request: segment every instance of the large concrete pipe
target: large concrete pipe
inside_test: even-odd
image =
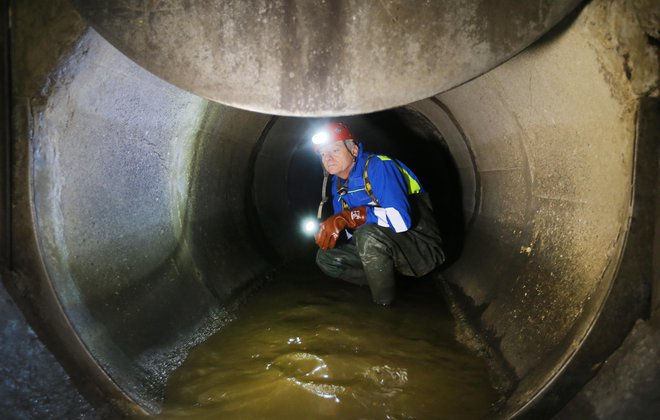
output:
[[[402,30],[400,22],[421,16],[394,1],[377,14],[354,4],[355,14],[334,9],[331,3],[313,11],[324,16],[341,16],[342,41],[347,49],[323,51],[316,60],[304,60],[324,40],[304,30],[318,29],[316,19],[305,21],[305,10],[264,8],[276,22],[261,20],[270,37],[245,37],[256,45],[274,39],[268,53],[242,63],[233,54],[220,55],[211,46],[244,39],[245,25],[225,18],[235,12],[204,13],[202,6],[177,9],[191,20],[202,19],[200,32],[212,36],[197,44],[178,44],[162,30],[175,22],[171,10],[81,8],[121,48],[128,48],[129,59],[87,25],[65,2],[17,2],[12,9],[12,97],[11,178],[2,184],[12,206],[2,206],[3,281],[40,336],[89,398],[108,401],[118,412],[157,413],[166,377],[184,359],[189,349],[231,320],[233,307],[277,265],[308,251],[292,242],[286,214],[303,212],[318,197],[318,182],[311,180],[308,191],[295,191],[287,180],[301,173],[318,173],[315,165],[306,165],[304,143],[318,119],[292,116],[355,114],[348,118],[363,139],[376,139],[383,148],[407,155],[451,201],[444,216],[463,220],[466,229],[451,233],[463,249],[443,271],[445,292],[455,299],[457,313],[475,327],[479,349],[490,354],[505,380],[500,382],[507,401],[500,409],[500,416],[542,415],[548,417],[565,405],[619,346],[638,319],[657,313],[657,300],[650,306],[650,291],[658,143],[651,132],[657,95],[657,16],[650,2],[591,2],[553,32],[505,63],[474,79],[523,48],[560,19],[576,2],[549,7],[542,1],[538,13],[518,17],[535,23],[505,43],[488,7],[475,17],[498,37],[481,39],[481,31],[463,33],[461,20],[449,32],[437,25],[408,25],[418,31],[440,31],[436,39],[422,36],[418,49],[395,60],[397,65],[411,64],[412,74],[404,84],[400,67],[365,60],[357,55],[375,44],[411,52],[384,28],[369,38],[366,26],[351,26],[352,17],[383,19],[385,13]],[[439,45],[455,46],[455,67],[446,66],[436,53]],[[358,61],[346,71],[328,58],[339,51]],[[116,11],[126,12],[132,25],[116,32]],[[310,40],[304,52],[285,45],[285,39]],[[382,78],[375,89],[353,71]],[[201,30],[222,18],[222,33]],[[274,30],[290,20],[297,33]],[[131,60],[200,97],[167,83]],[[290,200],[274,200],[273,191],[283,192]],[[181,52],[172,67],[163,58]],[[358,113],[404,105],[375,114]],[[461,195],[447,181],[460,183]]]
[[[372,2],[341,0],[313,2],[196,0],[179,4],[140,2],[136,5],[97,0],[93,1],[73,1],[77,8],[106,39],[131,58],[155,74],[190,92],[226,104],[265,113],[314,116],[363,113],[409,103],[438,93],[483,73],[521,50],[548,30],[576,6],[580,0],[543,0],[532,3],[509,1],[470,1],[414,2],[395,0]]]

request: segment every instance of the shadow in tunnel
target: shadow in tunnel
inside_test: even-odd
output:
[[[3,282],[37,332],[80,388],[125,412],[157,411],[160,390],[174,361],[170,349],[188,350],[204,326],[218,327],[224,314],[279,267],[304,255],[313,270],[314,241],[298,234],[300,219],[317,211],[322,177],[320,164],[308,146],[309,131],[327,118],[295,118],[253,113],[210,102],[177,89],[148,73],[112,47],[63,1],[16,2],[10,20],[15,51],[11,103],[0,104],[13,129],[0,146],[2,169],[0,252]],[[417,174],[430,194],[445,246],[444,276],[474,309],[478,333],[491,334],[499,356],[521,379],[504,412],[548,416],[579,390],[624,338],[648,301],[651,232],[639,192],[657,201],[657,177],[643,190],[637,186],[636,160],[658,153],[635,152],[635,117],[638,93],[630,89],[652,61],[637,61],[620,48],[637,28],[624,20],[628,1],[586,2],[522,54],[484,75],[420,104],[342,118],[368,150],[401,160]],[[425,281],[404,284],[417,292],[432,285]],[[281,73],[288,86],[303,73]],[[647,33],[641,44],[657,46],[657,38]],[[629,226],[649,229],[636,237]],[[604,377],[603,393],[609,392],[610,378]],[[654,308],[659,308],[656,276]],[[419,59],[434,56],[422,48]],[[371,79],[368,66],[358,69]],[[164,235],[153,226],[166,226]]]
[[[422,115],[410,109],[405,107],[346,119],[351,126],[355,125],[356,136],[364,143],[366,149],[375,153],[388,155],[401,161],[411,168],[421,181],[424,188],[429,192],[433,206],[436,220],[441,231],[446,259],[443,268],[448,267],[459,258],[462,250],[465,232],[465,223],[462,205],[462,191],[458,170],[442,135],[433,124]]]
[[[441,231],[446,260],[442,268],[447,268],[461,256],[465,231],[461,182],[456,164],[442,135],[433,123],[417,111],[404,107],[380,112],[332,119],[347,124],[356,138],[369,153],[383,154],[402,161],[418,176],[425,190],[429,192],[434,210],[435,218]],[[259,146],[254,159],[257,173],[263,172],[269,175],[256,176],[251,186],[257,210],[253,218],[266,230],[265,238],[270,237],[274,254],[282,254],[282,245],[277,237],[285,234],[299,236],[299,221],[316,214],[321,194],[323,176],[320,161],[310,147],[311,128],[320,125],[329,119],[304,119],[283,117],[266,129],[273,131],[264,135],[264,144]],[[286,208],[279,220],[264,222],[266,212],[264,202],[276,202],[284,202],[276,205]],[[285,162],[272,158],[272,149],[291,148]],[[269,185],[275,185],[278,177],[283,178],[285,192],[274,192],[272,187],[267,188],[262,185],[267,179]],[[309,242],[302,246],[305,253],[311,254],[315,249],[312,241],[301,237],[300,241]],[[332,214],[332,205],[328,201],[323,208],[323,219]],[[333,185],[329,182],[326,189],[327,196],[331,197]],[[265,161],[277,162],[263,165]]]
[[[310,139],[314,129],[330,119],[274,117],[264,131],[262,138],[255,147],[251,161],[254,168],[253,176],[248,184],[250,190],[247,196],[251,201],[247,207],[255,210],[249,215],[257,237],[272,250],[271,254],[286,260],[315,252],[315,247],[310,237],[305,238],[300,232],[300,221],[316,215],[321,197],[323,174],[319,157],[312,151]],[[458,259],[462,250],[465,227],[461,184],[458,171],[445,140],[434,124],[421,114],[407,107],[403,107],[375,113],[336,118],[332,120],[346,123],[355,137],[369,153],[384,154],[403,162],[418,176],[425,190],[429,192],[434,209],[435,217],[442,234],[446,256],[445,268]],[[329,201],[323,207],[323,218],[330,216],[333,210]],[[333,185],[329,181],[326,190],[327,197],[331,197]]]

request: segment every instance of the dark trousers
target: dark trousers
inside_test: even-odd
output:
[[[413,204],[418,222],[408,232],[396,233],[392,229],[372,224],[365,224],[358,228],[349,242],[325,251],[319,249],[315,262],[326,275],[360,285],[368,285],[371,291],[373,301],[378,304],[389,305],[395,297],[395,270],[406,276],[420,277],[430,272],[445,261],[440,234],[434,219],[430,202],[426,195],[418,194]]]

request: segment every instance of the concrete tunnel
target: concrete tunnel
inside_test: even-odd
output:
[[[523,24],[529,15],[485,9],[484,33],[494,42],[507,36],[506,28],[523,27],[524,34],[485,50],[484,44],[462,44],[467,21],[459,21],[449,36],[459,52],[447,52],[453,64],[441,65],[428,43],[411,56],[395,58],[387,69],[356,54],[352,58],[372,79],[361,80],[355,70],[343,71],[323,54],[311,64],[288,52],[281,62],[234,51],[208,60],[230,60],[234,67],[194,68],[211,51],[195,51],[155,30],[174,21],[153,19],[153,39],[140,38],[143,8],[115,10],[102,2],[73,2],[79,10],[64,2],[16,2],[2,9],[12,34],[5,43],[4,86],[12,86],[3,103],[3,117],[11,122],[3,133],[2,280],[11,297],[3,298],[3,323],[25,318],[88,400],[117,414],[157,413],[167,375],[182,362],[190,348],[227,323],[239,302],[281,265],[310,251],[294,234],[300,215],[317,210],[321,171],[305,144],[312,130],[329,117],[343,117],[363,140],[400,156],[429,180],[452,253],[438,280],[445,297],[474,333],[466,343],[491,359],[494,379],[506,397],[496,416],[525,418],[580,415],[592,418],[659,413],[656,388],[660,382],[658,312],[658,197],[658,11],[652,2],[565,1],[554,9],[542,1],[532,26]],[[388,23],[415,17],[401,2],[390,2],[386,16],[362,10],[378,38]],[[302,12],[284,20],[300,39],[311,38]],[[4,373],[18,376],[28,361],[6,358]],[[248,82],[254,71],[272,90]],[[330,45],[354,45],[359,37],[330,41]],[[272,32],[274,40],[283,44],[291,32]],[[11,349],[12,336],[5,329],[2,347]],[[351,16],[330,4],[330,15]],[[371,40],[355,50],[374,48]],[[215,85],[208,80],[221,73]]]

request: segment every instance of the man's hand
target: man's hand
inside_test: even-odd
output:
[[[332,249],[335,245],[340,233],[347,228],[354,229],[366,222],[366,207],[362,206],[342,211],[328,218],[320,224],[319,230],[315,237],[316,244],[323,250]]]

